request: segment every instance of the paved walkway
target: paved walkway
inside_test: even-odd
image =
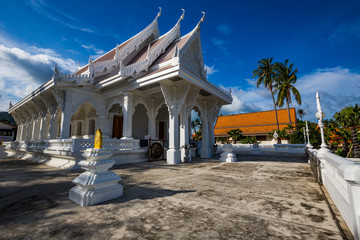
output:
[[[175,239],[342,239],[317,183],[313,181],[309,166],[304,159],[300,158],[245,156],[240,158],[242,162],[232,163],[220,163],[214,160],[199,161],[195,163],[170,166],[163,162],[143,163],[118,166],[114,169],[123,179],[124,197],[97,206],[81,207],[68,200],[68,191],[73,186],[71,182],[80,172],[69,172],[42,165],[32,165],[23,160],[0,160],[0,239]]]

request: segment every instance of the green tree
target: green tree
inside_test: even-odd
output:
[[[201,126],[202,126],[201,122],[199,118],[197,118],[191,122],[191,124],[193,131],[195,135],[193,139],[197,141],[197,140],[201,140],[202,138]]]
[[[306,111],[305,113],[304,109],[299,108],[297,111],[297,114],[301,120],[302,120],[302,118],[306,115]]]
[[[243,132],[239,129],[232,129],[226,133],[232,138],[235,143],[237,142],[235,141],[238,141],[243,138]]]
[[[277,100],[276,102],[277,106],[282,107],[286,101],[290,125],[292,125],[292,122],[289,109],[289,104],[292,104],[291,93],[294,95],[296,101],[300,106],[302,102],[301,97],[301,96],[298,90],[295,88],[294,84],[295,84],[297,80],[297,76],[296,75],[298,72],[298,68],[294,69],[294,65],[293,63],[289,64],[289,60],[287,58],[284,63],[277,62],[275,65],[277,82],[275,85],[277,92],[278,90]]]
[[[352,145],[353,157],[358,158],[360,157],[360,151],[359,140],[357,134],[358,129],[356,129],[360,127],[360,107],[357,103],[355,106],[348,106],[344,108],[339,112],[335,113],[334,118],[334,120],[338,123],[340,127],[346,129],[350,129],[351,135],[351,139]]]
[[[258,62],[258,66],[256,70],[253,71],[253,77],[257,77],[257,85],[258,89],[261,84],[262,84],[270,91],[273,101],[275,112],[277,127],[278,132],[279,130],[279,125],[277,111],[276,104],[274,96],[276,89],[274,88],[274,84],[276,80],[275,75],[275,65],[276,64],[272,63],[273,58],[272,57],[270,58],[264,58]],[[281,139],[279,137],[278,139],[278,143],[281,143]]]

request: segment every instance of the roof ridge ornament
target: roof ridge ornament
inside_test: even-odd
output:
[[[149,60],[151,47],[150,45],[151,45],[149,42],[148,46],[146,59]]]
[[[159,7],[159,11],[156,17],[153,22],[156,22],[159,17],[161,16],[162,9],[163,8]]]
[[[175,50],[173,58],[174,57],[178,57],[179,55],[178,42],[177,40],[175,44]]]
[[[181,9],[183,12],[176,24],[177,25],[179,25],[180,21],[184,19],[185,10],[183,9]]]
[[[198,30],[200,29],[200,25],[204,20],[205,16],[205,12],[203,11],[201,12],[203,15],[196,27],[197,31]]]

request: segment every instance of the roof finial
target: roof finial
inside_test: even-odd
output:
[[[91,54],[89,57],[89,64],[91,64],[92,63]]]
[[[204,20],[205,16],[205,12],[202,11],[203,16],[199,22],[196,27],[196,29],[200,29],[200,25]]]
[[[161,16],[161,12],[162,8],[160,7],[159,6],[159,11],[155,19],[154,20],[155,23],[160,16]]]
[[[79,64],[80,61],[77,61],[76,65],[77,63],[77,69],[80,70],[81,68]]]
[[[58,67],[56,62],[54,69],[54,74],[60,73],[59,72]]]
[[[183,12],[178,21],[176,25],[178,25],[183,18],[184,18],[185,10],[183,9],[181,9]]]

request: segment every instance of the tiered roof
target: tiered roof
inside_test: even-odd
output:
[[[223,136],[228,136],[227,132],[233,129],[238,129],[242,130],[244,135],[265,135],[270,132],[277,128],[276,122],[275,111],[271,110],[272,111],[266,111],[249,113],[239,114],[224,116],[219,116],[216,123],[214,131],[214,135],[218,137]],[[280,131],[286,127],[290,124],[287,109],[278,109],[277,112]],[[295,108],[290,108],[290,113],[292,125],[295,126],[296,119]]]

